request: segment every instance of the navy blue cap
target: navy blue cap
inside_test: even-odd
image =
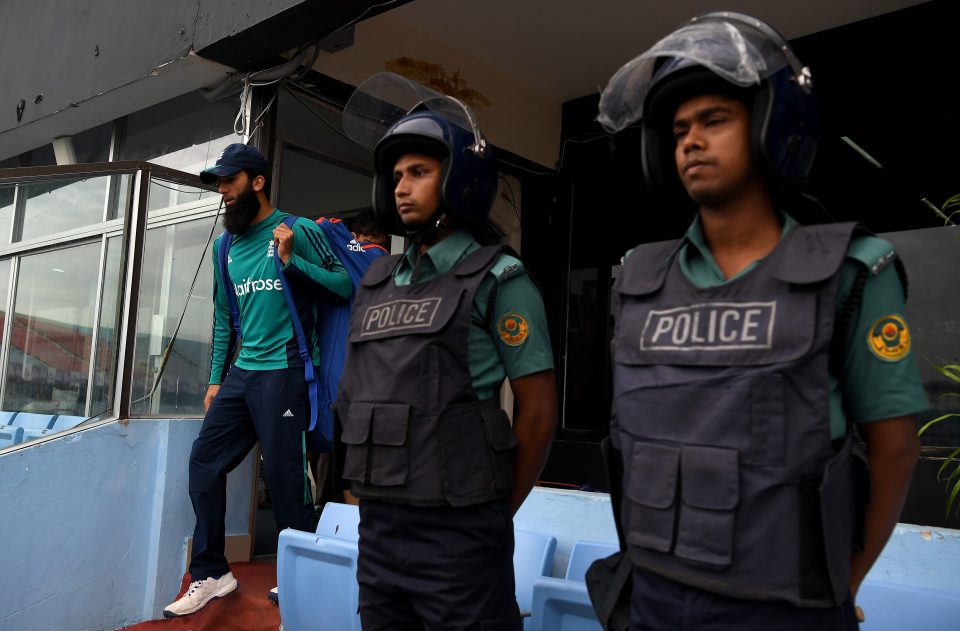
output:
[[[229,144],[221,153],[214,166],[203,170],[199,175],[202,182],[209,184],[216,182],[219,177],[232,175],[243,169],[253,172],[266,175],[269,171],[268,164],[262,153],[255,148],[241,143]]]

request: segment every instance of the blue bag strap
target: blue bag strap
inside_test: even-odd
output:
[[[228,361],[233,357],[242,339],[242,332],[240,322],[240,312],[236,294],[232,290],[233,286],[228,269],[229,251],[232,243],[233,235],[226,230],[221,236],[217,259],[223,291],[229,308],[231,325],[235,333],[228,349],[227,355]]]
[[[311,354],[308,348],[304,331],[293,299],[292,290],[286,279],[282,269],[283,265],[279,257],[279,248],[274,248],[274,260],[277,276],[281,280],[284,295],[288,308],[295,335],[298,343],[299,353],[304,365],[304,375],[308,390],[310,409],[310,420],[308,431],[313,431],[317,424],[318,412],[318,391],[319,385]],[[282,222],[292,230],[296,220],[296,216],[288,216]],[[321,429],[324,439],[331,443],[333,438]]]

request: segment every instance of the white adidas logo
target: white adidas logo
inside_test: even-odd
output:
[[[285,413],[282,416],[285,418],[294,417],[294,415],[290,409],[287,409]]]

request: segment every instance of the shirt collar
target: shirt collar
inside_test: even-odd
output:
[[[466,230],[457,230],[432,246],[421,255],[421,279],[428,270],[429,264],[431,274],[441,275],[447,272],[469,254],[479,248],[470,232]],[[402,260],[398,272],[406,268],[411,270],[415,268],[417,255],[415,243],[407,249]]]
[[[726,281],[713,256],[703,234],[702,223],[698,212],[683,238],[680,251],[681,263],[686,269],[692,269],[696,263],[695,259],[699,258],[722,283]],[[775,209],[776,214],[782,225],[781,239],[793,228],[799,224],[787,213],[779,209]]]

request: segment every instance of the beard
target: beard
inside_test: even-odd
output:
[[[237,197],[233,205],[225,208],[223,219],[223,226],[229,232],[236,235],[245,232],[252,222],[260,210],[260,204],[259,199],[251,184],[249,184],[247,189]]]

